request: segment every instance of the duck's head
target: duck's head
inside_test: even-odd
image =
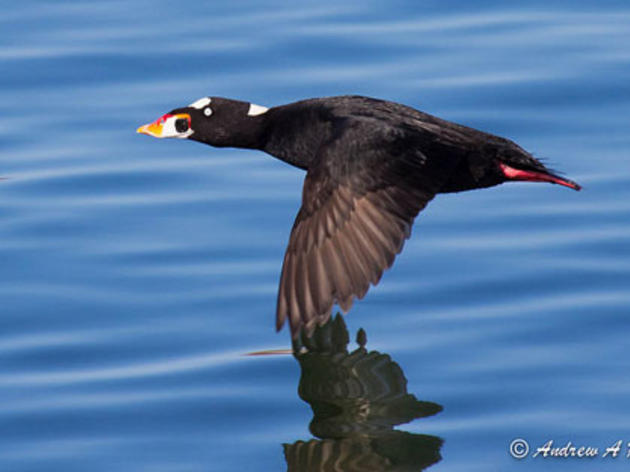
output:
[[[171,138],[190,139],[214,146],[220,147],[229,146],[248,147],[250,141],[261,124],[260,117],[267,112],[267,108],[247,102],[217,97],[204,97],[185,107],[175,109],[165,114],[155,121],[139,127],[136,132],[159,138]]]

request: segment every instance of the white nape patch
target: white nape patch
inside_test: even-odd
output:
[[[197,109],[201,109],[210,104],[212,100],[208,97],[203,97],[190,104],[189,107],[192,107]]]
[[[263,114],[267,112],[268,108],[258,105],[251,103],[247,114],[249,116],[255,116]]]

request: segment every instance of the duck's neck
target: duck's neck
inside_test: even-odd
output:
[[[265,143],[267,139],[269,125],[268,121],[264,115],[258,116],[248,116],[239,118],[237,122],[229,123],[224,130],[213,130],[212,140],[203,141],[207,144],[217,147],[231,147],[249,149],[263,149]]]

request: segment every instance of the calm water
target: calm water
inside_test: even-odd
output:
[[[329,470],[336,459],[347,470],[419,470],[435,462],[430,470],[628,470],[630,459],[512,459],[507,447],[514,438],[525,438],[534,449],[551,440],[603,448],[630,439],[628,332],[630,321],[630,7],[626,1],[499,2],[371,2],[240,2],[177,3],[157,2],[24,2],[5,7],[0,19],[0,174],[8,179],[0,183],[0,471],[140,471]],[[192,142],[150,139],[135,134],[136,127],[206,94],[237,98],[269,106],[308,97],[348,93],[364,94],[399,101],[440,116],[512,138],[585,186],[581,194],[552,185],[513,184],[483,191],[437,197],[415,222],[414,234],[393,269],[345,319],[351,342],[347,347],[342,325],[334,343],[315,344],[306,356],[243,356],[247,352],[290,347],[288,332],[274,333],[275,294],[285,245],[300,202],[302,172],[259,152],[211,149]],[[360,326],[368,333],[365,349],[353,341]]]

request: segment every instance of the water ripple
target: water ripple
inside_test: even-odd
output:
[[[273,332],[275,301],[283,252],[299,205],[303,173],[256,152],[212,149],[195,144],[137,137],[136,126],[205,94],[232,97],[270,106],[308,97],[355,93],[392,99],[470,126],[509,137],[584,184],[583,193],[561,192],[557,187],[523,184],[435,198],[417,220],[413,236],[391,270],[346,319],[353,332],[364,326],[372,347],[390,353],[404,370],[410,392],[445,405],[445,414],[407,427],[414,432],[445,435],[444,462],[448,470],[506,469],[505,438],[569,434],[566,425],[592,443],[623,434],[628,422],[625,339],[630,292],[630,170],[628,166],[630,11],[622,2],[580,1],[512,6],[492,0],[481,6],[458,1],[450,5],[364,2],[359,4],[257,2],[172,5],[165,2],[32,2],[13,5],[2,13],[0,104],[0,209],[0,324],[0,392],[3,439],[0,449],[0,471],[169,470],[278,470],[284,467],[280,444],[309,439],[307,406],[295,395],[300,371],[290,355],[250,359],[241,354],[289,343],[288,332]],[[571,463],[572,471],[591,466]]]
[[[205,370],[215,367],[239,362],[243,362],[242,351],[233,351],[229,352],[219,352],[207,353],[184,357],[163,359],[159,361],[112,367],[99,366],[93,369],[86,369],[50,371],[0,375],[0,382],[7,387],[89,383],[166,375],[185,372]]]

